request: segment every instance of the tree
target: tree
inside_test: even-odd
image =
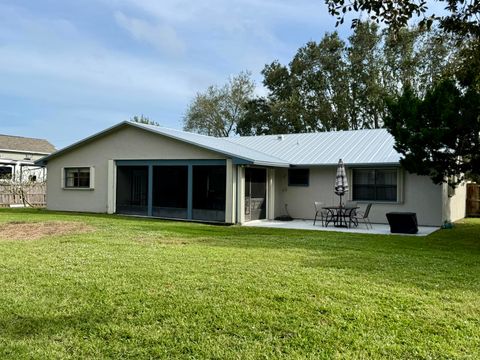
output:
[[[264,78],[263,83],[269,92],[267,98],[262,98],[249,102],[246,113],[239,127],[240,135],[253,134],[278,133],[278,131],[288,133],[349,129],[347,98],[348,86],[347,65],[345,61],[345,44],[336,33],[326,34],[319,43],[311,42],[300,48],[288,66],[281,65],[277,60],[266,66],[262,72]]]
[[[427,1],[406,0],[402,1],[396,0],[392,1],[372,0],[354,0],[346,2],[345,0],[325,0],[329,13],[337,18],[337,26],[343,23],[345,14],[353,11],[358,12],[367,13],[372,21],[379,23],[385,23],[389,29],[396,33],[400,29],[408,27],[408,21],[415,17],[420,17],[420,27],[425,27],[430,28],[433,23],[437,22],[442,30],[462,36],[480,37],[480,20],[478,16],[480,12],[480,2],[476,0],[439,0],[438,2],[444,3],[447,14],[442,16],[426,15],[428,8]],[[361,20],[355,18],[352,22],[352,27],[356,27]]]
[[[431,47],[425,48],[429,61],[424,63],[430,70],[438,68],[446,54],[450,54],[448,61],[454,59],[453,65],[449,63],[440,76],[431,76],[430,80],[433,85],[423,86],[425,97],[417,95],[422,88],[422,80],[407,84],[403,95],[391,104],[387,127],[395,138],[397,148],[404,156],[402,163],[410,172],[430,176],[434,182],[448,181],[454,188],[464,176],[476,177],[480,176],[480,165],[478,160],[480,131],[480,108],[477,103],[480,92],[480,2],[476,0],[444,0],[447,12],[444,16],[426,16],[427,2],[410,0],[400,1],[354,0],[348,3],[343,0],[325,0],[331,14],[337,17],[337,25],[343,23],[345,14],[351,11],[362,11],[367,13],[373,21],[386,23],[394,41],[400,37],[409,20],[416,16],[421,17],[420,28],[430,28],[434,22],[438,23],[440,36],[432,38]],[[445,35],[452,35],[459,50],[452,56],[445,41]],[[357,27],[360,19],[353,19],[352,27]]]
[[[346,44],[339,37],[337,32],[329,34],[327,33],[319,43],[310,42],[299,50],[290,64],[290,70],[293,83],[294,93],[298,98],[303,114],[303,126],[306,131],[318,131],[345,130],[349,128],[348,109],[348,72],[345,54]]]
[[[288,110],[293,107],[280,105],[278,103],[272,102],[264,98],[258,98],[250,101],[246,104],[246,111],[238,125],[237,129],[237,133],[243,136],[260,135],[279,134],[296,133],[301,131],[298,122],[290,120],[294,119],[298,119],[293,112]]]
[[[395,148],[403,157],[400,162],[408,171],[421,175],[427,175],[431,177],[434,183],[438,184],[446,181],[454,188],[470,174],[480,174],[480,123],[478,119],[480,108],[480,92],[471,87],[465,92],[451,80],[443,80],[426,92],[425,98],[419,98],[411,88],[407,87],[401,97],[389,102],[390,115],[386,119],[386,126],[395,138]]]
[[[387,111],[385,98],[400,95],[404,86],[408,85],[414,87],[419,94],[423,94],[428,86],[441,77],[447,65],[447,61],[442,58],[450,59],[455,49],[438,40],[436,32],[416,29],[404,29],[396,36],[387,31],[380,31],[379,26],[371,22],[359,22],[347,42],[342,41],[336,33],[327,34],[318,42],[310,42],[299,48],[289,65],[283,65],[276,61],[266,65],[262,73],[264,77],[263,83],[269,93],[266,97],[254,99],[248,103],[244,116],[240,122],[237,131],[241,135],[308,132],[370,128],[382,128]]]
[[[244,117],[246,110],[246,105],[248,101],[252,99],[255,85],[249,72],[241,72],[240,74],[230,79],[228,83],[221,87],[215,86],[211,86],[203,93],[198,93],[188,108],[184,120],[184,130],[217,137],[227,137],[236,132],[239,121]]]
[[[160,126],[160,124],[158,122],[150,120],[150,119],[142,114],[143,115],[138,116],[136,115],[131,118],[130,121],[142,124],[158,126]]]
[[[354,32],[349,38],[349,46],[347,49],[347,57],[349,65],[349,77],[350,99],[348,107],[350,111],[350,128],[354,129],[369,128],[378,128],[382,126],[385,105],[383,99],[386,92],[382,83],[382,74],[384,60],[382,50],[382,36],[376,24],[369,22],[362,22],[357,27]]]

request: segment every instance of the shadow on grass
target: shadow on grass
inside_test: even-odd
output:
[[[84,314],[76,315],[55,315],[43,316],[39,315],[35,316],[31,315],[11,315],[7,318],[0,319],[0,337],[7,338],[14,340],[21,340],[31,338],[50,336],[58,334],[65,333],[65,329],[74,329],[81,330],[82,328],[91,327],[93,322],[95,323],[101,320]]]

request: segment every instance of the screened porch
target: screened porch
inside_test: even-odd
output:
[[[226,194],[226,165],[225,160],[192,160],[188,161],[170,160],[144,161],[122,160],[116,162],[117,175],[116,190],[116,213],[123,214],[175,219],[195,220],[211,222],[225,222]]]

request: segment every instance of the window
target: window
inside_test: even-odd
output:
[[[65,188],[90,188],[90,167],[82,167],[80,168],[65,168]]]
[[[309,186],[309,169],[289,169],[288,172],[288,185],[291,186]]]
[[[353,200],[364,201],[378,201],[397,202],[397,169],[353,169]]]
[[[12,177],[12,167],[4,166],[5,167],[0,167],[0,179],[11,179]]]

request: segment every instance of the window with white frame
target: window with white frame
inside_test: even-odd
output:
[[[90,175],[90,167],[73,167],[71,168],[64,168],[65,173],[64,175],[65,185],[64,183],[65,188],[91,188]]]
[[[352,198],[356,201],[369,201],[392,202],[397,202],[397,189],[398,169],[393,168],[383,169],[376,168],[378,169],[353,169],[352,176],[353,174],[353,185]]]

